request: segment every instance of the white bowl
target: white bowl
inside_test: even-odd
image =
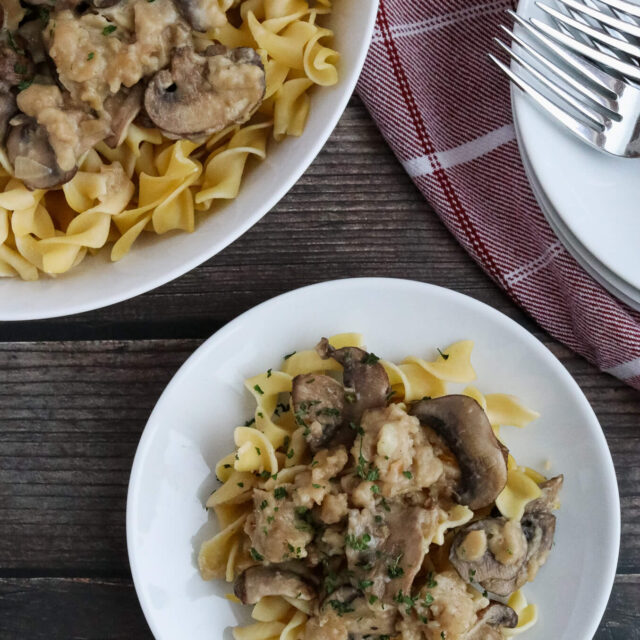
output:
[[[173,232],[162,237],[144,233],[128,255],[118,263],[110,263],[107,250],[97,256],[87,257],[79,267],[55,279],[46,276],[35,282],[24,282],[17,279],[0,279],[0,320],[26,320],[56,317],[95,309],[137,296],[180,276],[215,255],[253,225],[281,199],[305,171],[320,151],[337,123],[353,91],[364,62],[375,23],[378,0],[335,2],[330,24],[335,33],[334,47],[341,54],[339,83],[332,87],[317,87],[313,92],[310,114],[303,136],[270,144],[266,160],[249,172],[236,199],[228,203],[213,215],[197,214],[196,231],[192,234]]]
[[[271,300],[243,314],[214,335],[191,356],[164,391],[146,426],[133,465],[127,502],[127,538],[131,571],[143,610],[156,640],[231,638],[228,627],[248,620],[248,610],[221,597],[232,589],[226,583],[201,581],[195,559],[201,542],[217,530],[202,505],[216,485],[213,472],[216,461],[233,449],[233,428],[254,414],[253,401],[242,385],[245,378],[279,365],[283,354],[313,346],[321,336],[348,331],[364,333],[368,347],[380,356],[395,360],[410,354],[433,356],[436,348],[467,337],[476,341],[472,358],[481,392],[512,392],[543,415],[525,430],[503,428],[504,438],[519,462],[540,469],[546,459],[552,460],[551,474],[565,473],[555,546],[535,582],[524,587],[526,595],[540,607],[540,622],[522,638],[528,640],[589,640],[596,631],[614,580],[620,534],[619,501],[613,464],[598,421],[580,389],[558,360],[536,339],[508,317],[479,302],[452,291],[412,281],[385,279],[354,279],[329,282],[300,289]]]

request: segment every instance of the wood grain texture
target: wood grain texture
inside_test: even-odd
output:
[[[640,395],[549,338],[486,277],[452,238],[392,156],[360,103],[354,99],[324,151],[290,194],[254,228],[212,260],[178,280],[128,302],[91,313],[44,322],[0,324],[0,639],[151,638],[130,582],[125,539],[125,500],[130,467],[141,431],[160,393],[184,360],[217,328],[260,301],[296,287],[333,278],[352,276],[409,277],[446,286],[475,297],[506,313],[543,340],[575,377],[599,417],[612,452],[621,493],[623,524],[619,576],[597,640],[640,640]]]

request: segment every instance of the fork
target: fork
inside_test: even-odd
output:
[[[497,38],[493,39],[519,66],[520,72],[510,68],[490,53],[489,58],[526,94],[540,107],[582,140],[595,148],[617,156],[628,157],[640,157],[640,86],[633,84],[633,80],[640,81],[640,68],[632,62],[633,58],[640,58],[640,48],[633,40],[640,37],[640,25],[624,20],[620,16],[640,17],[640,6],[632,5],[624,0],[598,0],[603,4],[612,8],[616,13],[609,14],[578,0],[558,0],[569,10],[569,16],[541,2],[535,3],[556,21],[557,26],[552,26],[532,17],[528,22],[510,10],[506,11],[520,27],[525,39],[505,26],[500,27],[520,49],[527,59]],[[530,82],[523,70],[549,91],[546,96]],[[573,37],[573,31],[582,34],[583,38]]]

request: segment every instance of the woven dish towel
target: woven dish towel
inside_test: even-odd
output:
[[[504,10],[512,6],[508,0],[382,0],[370,50],[357,90],[400,162],[454,236],[490,276],[551,335],[598,366],[636,388],[640,388],[640,315],[620,302],[593,280],[565,249],[547,223],[531,191],[519,155],[512,121],[508,83],[486,58],[492,47],[491,38],[499,33],[498,25],[505,20]]]

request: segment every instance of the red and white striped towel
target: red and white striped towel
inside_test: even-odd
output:
[[[455,237],[491,277],[550,334],[598,366],[636,388],[640,388],[640,314],[628,308],[595,282],[572,258],[549,227],[532,194],[519,155],[512,122],[508,83],[486,58],[492,47],[491,38],[499,33],[498,25],[504,21],[504,10],[512,5],[508,0],[381,0],[373,42],[357,89],[398,159]]]

